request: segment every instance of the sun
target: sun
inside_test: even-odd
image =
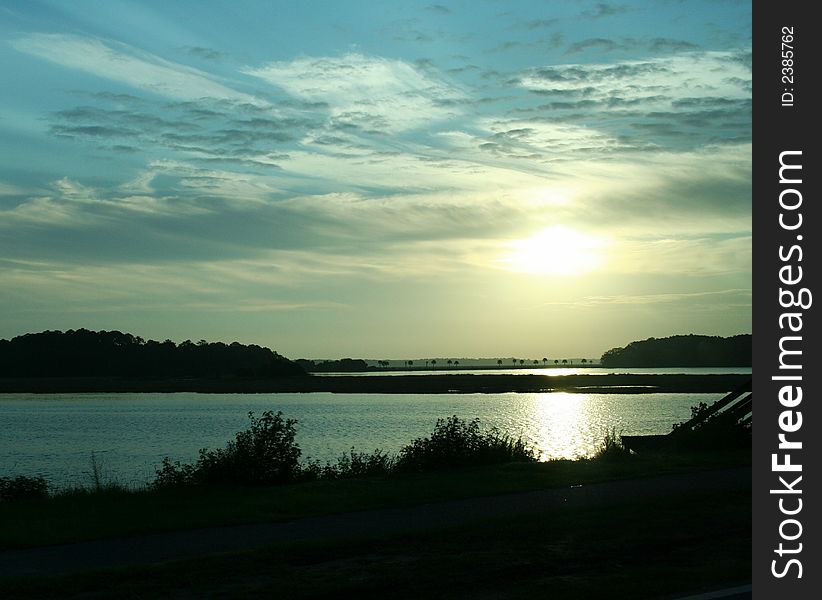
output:
[[[526,273],[549,275],[578,275],[592,271],[601,265],[603,258],[602,250],[605,245],[604,240],[584,234],[562,225],[558,225],[540,231],[528,238],[510,241],[508,245],[509,251],[501,257],[500,261],[507,270]]]

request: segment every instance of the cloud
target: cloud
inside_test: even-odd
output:
[[[79,70],[95,76],[126,84],[150,93],[183,100],[193,100],[203,98],[219,98],[252,103],[259,102],[252,96],[235,90],[219,82],[204,72],[181,64],[171,62],[149,53],[119,42],[104,42],[100,39],[70,34],[31,33],[10,42],[16,50],[68,68]]]
[[[193,56],[210,61],[219,61],[225,58],[225,53],[210,48],[195,46],[187,46],[182,48],[182,50]]]
[[[749,81],[751,76],[750,69],[738,61],[736,54],[729,52],[689,52],[666,57],[598,64],[570,64],[535,68],[523,73],[519,80],[521,86],[527,89],[548,94],[555,92],[572,92],[576,90],[593,90],[593,95],[600,98],[617,97],[645,98],[665,95],[674,99],[678,97],[703,97],[748,98],[750,93],[731,78]]]
[[[751,270],[752,240],[751,236],[740,236],[727,239],[699,238],[694,239],[672,238],[652,240],[642,240],[624,241],[613,250],[610,266],[614,272],[650,274],[651,273],[687,275],[739,275],[745,273],[750,277]]]
[[[595,4],[593,8],[581,12],[580,15],[585,18],[593,20],[625,13],[631,9],[625,5],[611,4],[603,2],[600,2]]]
[[[603,131],[608,131],[619,140],[621,148],[693,148],[712,143],[734,143],[750,140],[751,124],[750,92],[751,72],[735,52],[685,52],[669,56],[640,60],[628,60],[608,63],[568,64],[533,68],[520,73],[514,84],[550,101],[536,106],[516,108],[515,112],[533,119],[573,122]]]
[[[247,68],[244,72],[282,88],[294,97],[307,101],[324,103],[328,105],[331,118],[336,124],[349,124],[365,127],[376,122],[377,128],[389,131],[402,131],[447,118],[455,113],[452,109],[443,108],[437,101],[462,98],[465,94],[454,86],[426,75],[409,63],[399,60],[371,57],[360,54],[348,54],[340,57],[304,57],[286,62],[274,62],[260,68]]]
[[[433,5],[425,6],[425,10],[438,14],[443,15],[450,15],[454,12],[449,8],[445,6],[438,4]]]
[[[654,38],[650,40],[648,48],[651,53],[658,54],[664,52],[675,52],[694,51],[699,50],[699,45],[683,40],[667,38]]]
[[[310,116],[314,107],[298,108],[284,107],[276,111],[253,104],[223,100],[202,99],[196,102],[179,102],[171,103],[146,100],[136,103],[124,104],[118,100],[103,99],[102,104],[81,106],[51,113],[49,131],[56,136],[92,144],[104,150],[156,153],[158,149],[170,150],[190,158],[195,155],[204,160],[240,163],[262,170],[279,169],[278,163],[286,155],[284,150],[293,146],[311,130],[322,126],[324,120]]]
[[[551,28],[555,26],[559,23],[559,19],[555,18],[551,19],[541,19],[531,20],[525,23],[524,26],[526,29],[533,30],[545,28]]]
[[[693,292],[689,293],[666,293],[635,295],[628,294],[604,296],[587,296],[573,304],[591,307],[621,305],[631,305],[678,304],[691,308],[701,304],[707,304],[716,309],[718,304],[727,307],[750,307],[752,300],[752,292],[750,288],[735,288],[731,289]]]
[[[613,40],[602,38],[592,38],[571,44],[566,51],[565,54],[573,54],[583,52],[591,49],[603,52],[609,52],[622,47]]]
[[[492,134],[478,139],[480,150],[512,158],[537,159],[578,160],[581,155],[591,156],[614,150],[619,146],[619,141],[608,133],[591,128],[567,123],[541,121],[536,119],[524,120],[487,120],[481,123]]]

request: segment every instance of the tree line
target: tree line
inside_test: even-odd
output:
[[[603,367],[743,367],[752,366],[752,334],[743,334],[730,337],[710,336],[689,334],[660,338],[650,338],[645,340],[632,342],[626,346],[609,350],[602,355],[600,362]]]
[[[22,335],[9,340],[0,340],[0,377],[128,376],[133,377],[262,377],[296,376],[306,374],[301,367],[268,348],[234,342],[230,344],[187,340],[179,344],[167,339],[161,343],[118,331],[92,331],[85,329],[64,331],[47,331]]]

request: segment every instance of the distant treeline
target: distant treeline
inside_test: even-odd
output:
[[[299,375],[305,374],[302,368],[268,348],[234,342],[230,344],[186,340],[178,345],[170,340],[160,342],[117,331],[93,331],[78,329],[64,332],[54,331],[22,335],[9,340],[0,340],[0,377],[78,377],[101,376],[156,377],[259,377],[263,378]]]
[[[752,365],[752,335],[746,334],[727,337],[696,335],[691,334],[660,338],[651,338],[641,341],[635,341],[622,348],[614,348],[604,353],[601,358],[601,366],[606,367],[739,367]]]
[[[316,361],[308,359],[298,359],[294,362],[307,372],[362,372],[372,370],[377,370],[373,367],[369,367],[366,361],[361,359],[343,358],[344,359],[332,360]]]

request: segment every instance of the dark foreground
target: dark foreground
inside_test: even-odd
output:
[[[517,392],[649,393],[658,392],[709,393],[724,393],[735,389],[750,381],[750,374],[695,375],[669,374],[610,374],[606,375],[584,374],[558,376],[536,375],[496,375],[445,374],[441,375],[351,376],[311,376],[270,379],[194,379],[62,378],[0,378],[0,393],[22,393],[147,392],[162,393],[185,392],[216,393],[300,393],[309,392],[406,394],[421,393],[494,393]]]
[[[750,467],[744,467],[601,483],[409,507],[308,518],[297,521],[172,533],[2,553],[0,591],[16,598],[49,597],[55,593],[64,598],[153,597],[277,597],[300,598],[330,597],[455,598],[650,598],[671,597],[750,582]],[[65,573],[139,563],[143,565],[70,575]]]

